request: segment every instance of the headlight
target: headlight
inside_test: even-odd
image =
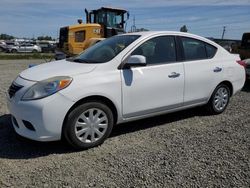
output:
[[[29,88],[22,98],[22,100],[26,100],[24,101],[30,100],[34,100],[44,98],[53,94],[69,86],[72,81],[72,79],[71,77],[61,76],[59,77],[55,77],[38,82]]]

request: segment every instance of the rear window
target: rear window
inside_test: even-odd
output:
[[[79,31],[75,32],[75,42],[84,42],[85,38],[85,31],[83,30],[81,31]]]

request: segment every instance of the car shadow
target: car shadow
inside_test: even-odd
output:
[[[11,117],[8,113],[7,115],[0,116],[0,158],[17,159],[27,159],[40,157],[45,156],[52,154],[63,154],[67,153],[78,152],[71,148],[65,141],[51,142],[38,142],[27,139],[19,136],[15,133],[14,129],[11,124]],[[169,114],[154,117],[123,124],[115,126],[110,137],[115,137],[120,135],[127,134],[138,131],[147,129],[158,126],[163,126],[161,125],[168,126],[164,124],[166,124],[184,119],[190,118],[194,116],[206,116],[205,112],[199,108],[191,109]]]
[[[243,92],[250,92],[250,80],[246,80],[244,87],[242,89]]]
[[[165,124],[169,124],[173,122],[179,121],[185,119],[191,118],[195,116],[208,116],[208,115],[204,109],[203,107],[198,107],[190,109],[189,109],[176,112],[153,117],[126,123],[119,125],[115,126],[112,132],[111,137],[113,137],[128,133],[130,133],[155,127],[160,126],[168,126]]]
[[[11,117],[9,114],[5,114],[7,115],[0,116],[0,158],[19,159],[24,159],[35,158],[52,154],[56,154],[73,152],[69,145],[61,141],[57,142],[39,142],[30,140],[17,135],[14,130],[11,123]]]

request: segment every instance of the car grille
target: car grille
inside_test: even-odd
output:
[[[12,98],[18,90],[20,90],[23,86],[18,85],[14,83],[12,83],[8,90],[9,97]]]

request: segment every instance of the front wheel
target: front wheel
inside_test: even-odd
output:
[[[86,149],[97,146],[103,143],[110,134],[112,130],[114,122],[113,114],[109,107],[102,103],[98,102],[88,102],[76,107],[73,111],[70,112],[66,120],[63,130],[63,135],[67,142],[77,149]]]
[[[211,114],[219,114],[223,112],[226,108],[229,102],[230,98],[230,90],[228,86],[224,84],[219,84],[221,85],[217,86],[212,95],[207,105],[207,108]]]

